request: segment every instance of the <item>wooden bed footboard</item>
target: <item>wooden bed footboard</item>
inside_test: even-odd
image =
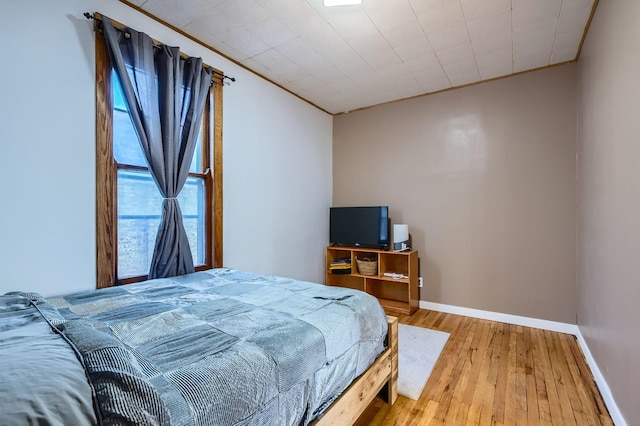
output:
[[[360,416],[385,386],[385,398],[389,404],[393,405],[397,398],[398,358],[398,321],[396,317],[387,316],[388,326],[388,347],[368,369],[350,385],[344,393],[325,411],[322,417],[313,423],[314,426],[341,425],[352,425]]]

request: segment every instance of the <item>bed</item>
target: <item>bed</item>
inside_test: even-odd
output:
[[[4,364],[0,379],[0,424],[161,424],[184,425],[320,425],[353,423],[376,395],[382,392],[390,403],[395,402],[397,371],[397,319],[386,316],[375,298],[362,292],[278,277],[259,275],[226,268],[219,268],[192,274],[48,298],[33,293],[15,292],[0,296],[0,358]]]

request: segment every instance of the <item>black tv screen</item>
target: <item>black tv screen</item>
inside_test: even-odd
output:
[[[364,207],[330,207],[330,243],[334,245],[351,246],[356,246],[386,249],[389,245],[388,212],[388,206],[368,206]]]

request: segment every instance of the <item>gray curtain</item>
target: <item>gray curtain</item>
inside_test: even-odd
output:
[[[193,272],[194,266],[179,204],[177,198],[187,179],[202,119],[202,115],[211,82],[212,72],[204,67],[200,58],[181,59],[178,47],[155,46],[148,35],[129,29],[125,33],[114,28],[108,18],[103,17],[102,25],[113,66],[120,80],[131,117],[151,173],[163,198],[162,214],[149,273],[149,279],[168,277]]]

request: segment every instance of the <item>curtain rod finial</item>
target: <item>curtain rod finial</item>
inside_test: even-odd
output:
[[[84,18],[91,19],[96,19],[94,15],[88,12],[86,12],[82,14],[86,17]]]

